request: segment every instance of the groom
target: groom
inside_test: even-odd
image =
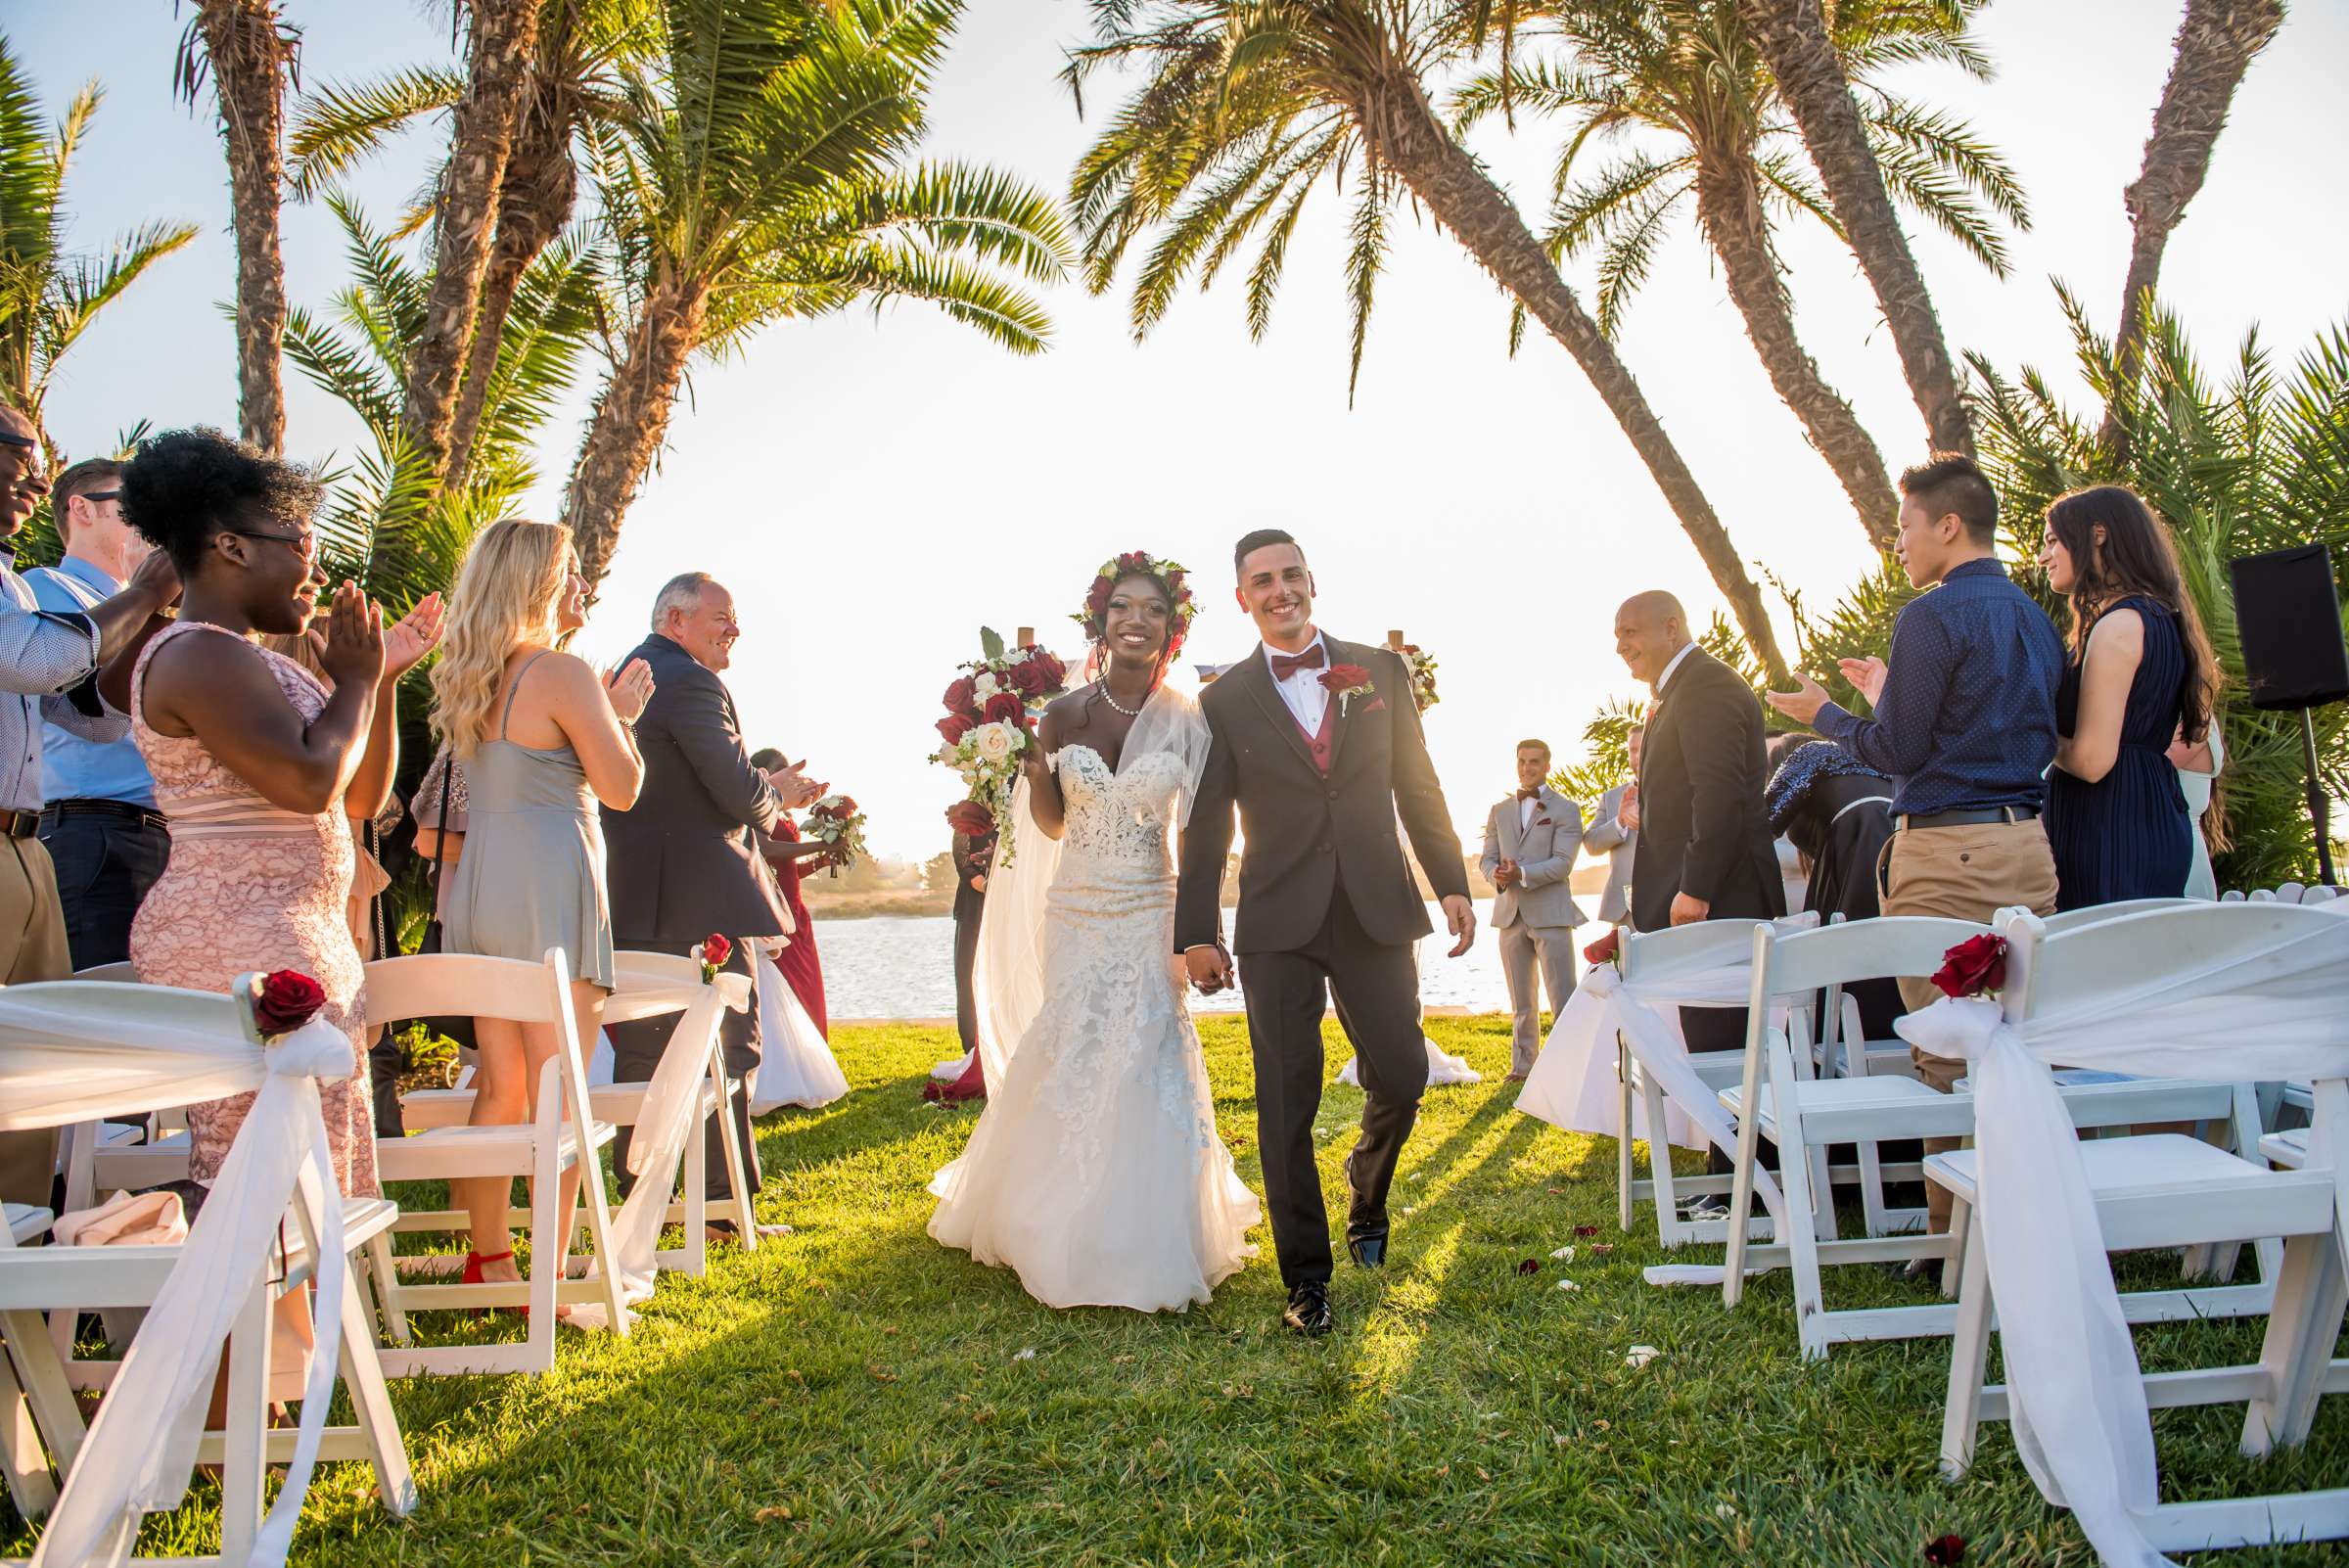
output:
[[[1383,1264],[1388,1234],[1386,1201],[1398,1155],[1412,1127],[1427,1077],[1413,944],[1432,929],[1395,830],[1398,815],[1443,905],[1458,957],[1475,934],[1462,854],[1426,750],[1405,666],[1393,651],[1325,638],[1312,623],[1314,580],[1293,536],[1275,529],[1246,534],[1235,547],[1236,598],[1258,626],[1264,645],[1201,693],[1212,745],[1182,850],[1174,936],[1193,986],[1212,993],[1233,984],[1233,960],[1221,945],[1220,898],[1237,806],[1245,838],[1232,948],[1239,955],[1255,1067],[1265,1190],[1288,1302],[1284,1326],[1313,1336],[1335,1327],[1328,1288],[1333,1262],[1312,1133],[1323,1087],[1322,1015],[1330,998],[1357,1052],[1365,1100],[1359,1138],[1345,1164],[1352,1191],[1347,1232],[1350,1257],[1363,1268]]]

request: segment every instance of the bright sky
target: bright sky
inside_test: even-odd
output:
[[[1183,298],[1146,345],[1129,341],[1123,298],[1055,290],[1052,351],[1020,361],[916,304],[770,329],[731,363],[699,367],[662,466],[635,504],[582,652],[611,658],[634,644],[656,586],[676,570],[709,569],[734,587],[747,625],[730,676],[753,745],[779,744],[866,806],[881,852],[923,858],[944,845],[951,776],[925,764],[938,694],[983,623],[1037,625],[1064,654],[1077,652],[1072,611],[1103,557],[1138,546],[1191,565],[1206,598],[1189,657],[1226,663],[1253,647],[1253,630],[1228,597],[1230,541],[1266,523],[1290,527],[1310,547],[1326,630],[1367,642],[1401,626],[1443,663],[1429,738],[1465,838],[1510,783],[1511,743],[1541,733],[1573,758],[1583,723],[1606,698],[1637,694],[1612,652],[1611,611],[1630,592],[1662,584],[1706,618],[1720,600],[1655,487],[1564,351],[1537,334],[1508,360],[1505,302],[1452,241],[1405,213],[1355,407],[1347,407],[1342,204],[1321,199],[1293,250],[1269,340],[1250,343],[1235,283]],[[18,3],[7,35],[52,106],[92,75],[110,89],[70,189],[81,247],[152,217],[200,219],[206,234],[117,304],[69,358],[48,403],[52,434],[70,453],[97,450],[132,422],[235,424],[233,341],[215,304],[234,294],[225,171],[209,125],[169,99],[170,63],[184,17],[134,0]],[[2175,0],[2004,1],[1979,29],[2002,73],[1988,88],[1940,72],[1910,72],[1903,90],[1969,116],[2018,166],[2036,218],[2004,284],[1934,235],[1910,225],[1951,343],[2078,387],[2050,279],[2070,282],[2110,330],[2130,237],[2120,193],[2136,171],[2182,6]],[[2303,0],[2245,82],[2205,189],[2168,251],[2162,289],[2219,369],[2251,325],[2287,356],[2343,314],[2344,184],[2330,151],[2349,142],[2349,9]],[[1857,520],[1769,385],[1691,224],[1682,227],[1631,311],[1620,346],[1747,558],[1823,605],[1868,564]],[[1056,193],[1089,136],[1053,74],[1087,23],[1078,0],[973,0],[933,102],[932,155],[996,162]],[[1817,229],[1781,235],[1807,345],[1897,468],[1918,455],[1923,430],[1851,255]],[[451,52],[441,8],[285,0],[305,34],[304,81],[345,80]],[[320,306],[345,283],[338,232],[323,209],[288,209],[285,240],[293,300]],[[1535,121],[1476,142],[1530,212],[1543,198],[1556,132]],[[361,448],[357,422],[290,372],[290,453],[311,459]],[[420,184],[430,151],[419,137],[355,182],[369,212],[385,218]],[[554,516],[591,387],[545,438],[535,515]]]

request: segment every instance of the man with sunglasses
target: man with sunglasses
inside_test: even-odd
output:
[[[43,794],[40,838],[56,867],[72,967],[79,970],[126,960],[131,920],[167,861],[170,844],[165,819],[155,809],[154,781],[131,737],[105,742],[88,739],[59,723],[43,725]],[[41,610],[66,614],[86,613],[115,594],[153,548],[124,519],[120,502],[120,463],[92,458],[64,469],[51,485],[51,506],[65,553],[58,565],[24,573]]]
[[[133,647],[178,594],[179,579],[161,551],[140,563],[124,589],[82,611],[42,611],[28,582],[15,570],[14,541],[51,488],[37,427],[20,410],[0,403],[0,985],[65,978],[72,970],[54,864],[37,835],[43,802],[43,722],[55,723],[86,739],[110,743],[127,736],[127,717],[106,707],[97,694],[95,674],[104,662]],[[56,1133],[44,1131],[0,1133],[0,1198],[46,1207],[52,1198]]]

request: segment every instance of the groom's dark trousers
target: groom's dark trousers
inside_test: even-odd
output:
[[[1331,1000],[1355,1047],[1365,1097],[1360,1135],[1348,1162],[1350,1240],[1382,1233],[1395,1163],[1414,1122],[1426,1079],[1413,947],[1431,925],[1396,830],[1398,818],[1438,895],[1467,894],[1461,851],[1426,750],[1403,661],[1389,650],[1323,638],[1329,664],[1364,668],[1371,689],[1344,702],[1333,696],[1320,734],[1306,735],[1275,688],[1261,648],[1207,688],[1200,699],[1212,745],[1183,840],[1175,927],[1177,950],[1221,941],[1220,893],[1237,816],[1245,838],[1233,937],[1255,1061],[1263,1178],[1284,1285],[1330,1278],[1332,1252],[1313,1132],[1323,1082],[1322,1014]]]
[[[1329,900],[1327,917],[1311,943],[1300,949],[1243,953],[1238,962],[1253,1048],[1264,1181],[1284,1284],[1331,1277],[1333,1259],[1313,1133],[1324,1083],[1323,1013],[1333,1001],[1344,1031],[1355,1046],[1365,1101],[1360,1132],[1346,1166],[1352,1191],[1348,1220],[1350,1240],[1387,1230],[1387,1199],[1398,1156],[1414,1124],[1427,1077],[1413,948],[1375,942],[1365,932],[1341,889]]]

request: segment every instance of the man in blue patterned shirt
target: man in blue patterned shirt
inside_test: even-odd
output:
[[[2055,698],[2066,659],[2061,638],[2040,607],[2009,579],[1996,557],[1997,494],[1971,458],[1939,455],[1904,473],[1897,554],[1913,586],[1939,585],[1906,606],[1896,621],[1889,660],[1844,660],[1839,668],[1874,709],[1873,719],[1861,719],[1831,701],[1814,679],[1800,678],[1795,693],[1769,695],[1773,708],[1829,738],[1857,760],[1894,778],[1895,834],[1888,847],[1881,907],[1885,915],[1936,915],[1986,923],[2000,907],[2018,905],[2046,914],[2054,908],[2057,877],[2040,815],[2048,770],[2056,749]],[[1964,1070],[1961,1063],[1911,1050],[1920,1078],[1944,1092]],[[1935,993],[1928,980],[1905,978],[1900,987],[1911,1010],[1924,1005]],[[1934,1231],[1947,1228],[1947,1190],[1929,1185]],[[1927,1140],[1928,1153],[1956,1140]]]

